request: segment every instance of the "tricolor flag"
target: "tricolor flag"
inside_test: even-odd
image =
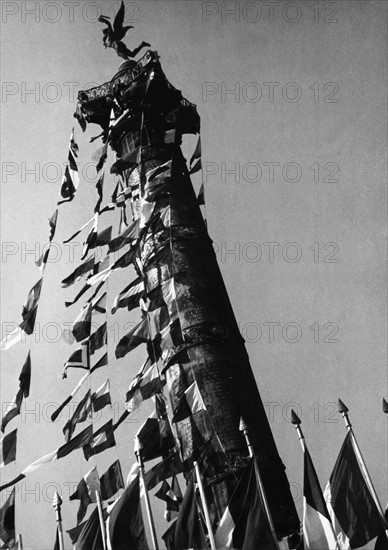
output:
[[[16,459],[17,434],[17,429],[16,429],[0,439],[0,467],[3,467],[12,462]]]
[[[145,289],[144,281],[142,277],[137,277],[134,281],[127,286],[115,299],[111,312],[112,314],[116,313],[117,309],[127,307],[128,311],[130,311],[135,308],[139,306],[139,301],[144,293]]]
[[[149,331],[147,319],[143,318],[140,322],[125,335],[119,342],[116,348],[115,353],[116,359],[121,358],[128,354],[131,351],[143,343],[147,343],[149,336]]]
[[[2,507],[0,509],[0,535],[1,541],[6,545],[1,548],[12,548],[16,541],[15,526],[15,489],[14,487],[9,496]]]
[[[85,395],[78,404],[71,418],[67,422],[62,430],[65,436],[65,440],[68,441],[70,440],[75,430],[77,423],[81,423],[86,421],[88,416],[90,416],[91,412],[91,400],[90,391],[89,389]]]
[[[1,426],[1,431],[4,432],[5,428],[10,421],[15,417],[20,414],[21,405],[24,397],[25,398],[29,396],[30,385],[31,377],[31,362],[30,353],[29,351],[27,357],[21,371],[19,378],[19,389],[17,393],[12,402],[7,405],[6,413],[2,419]]]
[[[173,422],[179,422],[196,413],[207,409],[204,403],[196,381],[188,387],[184,392],[177,404],[174,411]]]
[[[107,449],[112,447],[116,444],[114,434],[112,420],[110,420],[93,434],[93,439],[83,446],[83,450],[86,461],[92,456],[100,453]]]
[[[90,504],[97,501],[96,495],[96,491],[100,492],[101,488],[100,483],[98,476],[97,468],[95,467],[88,472],[84,476],[79,483],[75,492],[69,497],[70,501],[76,500],[80,500],[79,508],[77,514],[77,524],[81,523],[86,514],[89,503]]]
[[[165,517],[166,521],[170,521],[176,517],[177,517],[180,506],[183,500],[183,498],[177,478],[174,475],[171,486],[169,484],[166,480],[164,480],[159,490],[155,494],[156,497],[166,502]]]
[[[60,193],[64,200],[58,201],[58,205],[63,203],[72,201],[74,197],[79,184],[79,178],[78,169],[76,161],[76,157],[78,156],[78,146],[74,140],[74,127],[71,134],[69,145],[68,160],[62,182],[61,189]]]
[[[204,549],[208,547],[204,529],[202,524],[201,515],[199,512],[199,503],[194,482],[194,476],[193,473],[187,487],[180,509],[177,521],[176,522],[174,546],[175,550],[200,549]],[[262,548],[259,546],[249,549],[258,548]]]
[[[303,518],[303,528],[304,546],[305,550],[321,550],[326,547],[329,550],[338,550],[339,548],[330,517],[322,492],[316,472],[308,450],[305,446],[304,451],[304,475]]]
[[[81,448],[93,441],[93,432],[91,424],[84,430],[65,444],[54,451],[36,460],[25,468],[22,473],[11,481],[0,486],[0,491],[1,491],[13,485],[26,477],[30,473],[34,471],[44,464],[64,457],[71,453],[72,451]]]
[[[162,384],[156,364],[150,365],[149,358],[145,363],[130,385],[126,395],[125,406],[128,411],[131,412],[137,409],[143,401],[150,398],[158,393],[162,391]]]
[[[120,461],[116,460],[100,478],[101,494],[101,500],[107,500],[115,495],[120,488],[124,488],[124,481],[121,468]]]
[[[141,510],[140,499],[140,491],[139,474],[136,477],[114,504],[108,513],[107,527],[108,549],[121,550],[132,548],[138,550],[148,550],[148,546],[146,538]]]
[[[109,379],[99,387],[91,396],[91,400],[93,411],[97,412],[102,409],[106,406],[111,404],[110,389]]]
[[[358,548],[365,545],[387,527],[381,515],[364,476],[353,440],[353,434],[349,431],[346,436],[333,470],[325,489],[324,495],[340,549]]]

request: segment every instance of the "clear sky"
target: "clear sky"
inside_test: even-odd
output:
[[[302,419],[304,432],[322,485],[326,484],[346,432],[335,406],[339,396],[346,404],[360,445],[383,506],[387,500],[387,420],[381,410],[382,396],[387,398],[385,256],[386,232],[386,27],[387,5],[386,1],[288,2],[209,2],[181,1],[127,2],[127,22],[136,28],[128,33],[126,42],[131,49],[146,39],[159,54],[168,80],[198,107],[201,119],[207,223],[223,274],[280,453],[285,464],[299,512],[301,508],[302,453],[288,415],[293,406]],[[52,258],[47,268],[39,308],[37,334],[31,348],[32,370],[31,392],[22,414],[7,426],[7,433],[17,426],[19,435],[17,461],[2,470],[2,483],[18,474],[27,464],[64,444],[62,430],[70,409],[54,424],[50,423],[51,403],[62,403],[81,377],[75,370],[61,381],[62,366],[73,349],[58,337],[61,328],[78,315],[82,302],[66,310],[63,302],[74,297],[80,285],[62,291],[59,282],[79,264],[82,238],[74,249],[60,244],[92,216],[96,195],[92,156],[101,143],[88,143],[100,128],[91,124],[83,135],[73,116],[77,91],[110,80],[120,62],[113,50],[104,51],[98,14],[114,15],[120,2],[107,0],[68,2],[2,2],[2,95],[1,270],[2,335],[8,323],[19,323],[23,301],[40,274],[34,263],[48,239],[48,220],[55,208],[72,125],[80,148],[80,186],[74,202],[61,206]],[[62,493],[64,529],[75,526],[78,504],[67,501],[73,487],[94,463],[85,463],[81,450],[39,470],[18,486],[16,520],[26,549],[52,549],[55,536],[55,517],[51,502],[55,487]],[[126,323],[138,321],[138,310],[129,315],[109,316],[109,369],[97,372],[91,384],[94,391],[109,375],[115,415],[122,410],[126,389],[145,357],[142,347],[116,361],[113,351]],[[100,474],[119,456],[126,477],[134,458],[132,441],[140,422],[151,412],[152,404],[146,402],[137,416],[117,431],[117,447],[95,457]],[[1,402],[11,401],[18,387],[18,377],[29,347],[23,343],[1,354]],[[135,275],[131,270],[110,277],[108,290],[110,303]],[[109,198],[115,182],[108,176],[105,191]],[[107,408],[99,425],[113,414]],[[119,221],[106,218],[104,224],[113,221],[115,232]],[[195,175],[194,184],[198,190],[201,176]],[[185,144],[189,155],[194,141]]]

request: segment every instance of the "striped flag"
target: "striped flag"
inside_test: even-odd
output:
[[[149,358],[145,363],[130,385],[126,395],[125,404],[127,411],[132,412],[138,408],[143,401],[150,398],[158,393],[162,390],[162,384],[156,363],[150,366]]]
[[[112,447],[116,444],[114,436],[112,419],[110,420],[96,431],[93,436],[92,440],[83,446],[83,450],[86,461],[92,456],[100,453],[107,449]]]
[[[307,448],[305,446],[304,451],[304,485],[303,508],[303,526],[304,548],[307,550],[321,550],[326,547],[329,550],[335,550],[339,548],[330,517],[322,492],[316,472]]]
[[[387,527],[381,515],[364,476],[353,440],[353,434],[348,432],[345,439],[324,492],[325,499],[340,549],[357,548],[365,545]]]
[[[15,429],[0,440],[0,467],[3,467],[12,462],[16,459],[17,434],[17,429]]]
[[[106,406],[111,404],[110,389],[109,379],[101,385],[91,396],[91,400],[93,411],[97,412],[102,409]]]
[[[73,200],[79,184],[79,178],[78,169],[76,161],[78,154],[78,146],[74,140],[74,127],[71,133],[69,145],[68,160],[62,182],[61,189],[60,193],[64,200],[58,201],[58,205],[59,205],[65,202],[69,202]]]

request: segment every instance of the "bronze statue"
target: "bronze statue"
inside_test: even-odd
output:
[[[110,18],[106,16],[100,16],[98,20],[101,22],[106,24],[108,26],[103,31],[103,43],[105,48],[110,47],[114,48],[119,56],[125,59],[134,58],[140,51],[144,47],[150,47],[149,43],[143,41],[139,46],[132,51],[127,48],[125,44],[121,41],[125,36],[128,30],[134,28],[131,26],[123,26],[125,10],[124,2],[122,1],[120,8],[114,20],[113,29],[109,20]]]

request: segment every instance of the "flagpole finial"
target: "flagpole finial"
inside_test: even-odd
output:
[[[349,410],[346,406],[341,399],[338,399],[338,412],[342,414],[345,413],[347,413]]]
[[[386,399],[384,397],[382,400],[382,409],[385,414],[388,414],[388,403]]]
[[[63,502],[58,492],[59,491],[55,491],[54,497],[53,498],[52,505],[55,509],[59,508],[62,504]]]
[[[240,417],[239,431],[243,432],[247,430],[247,426],[243,418],[244,417]]]
[[[294,425],[300,425],[302,422],[300,418],[298,416],[292,408],[291,410],[291,423]]]

